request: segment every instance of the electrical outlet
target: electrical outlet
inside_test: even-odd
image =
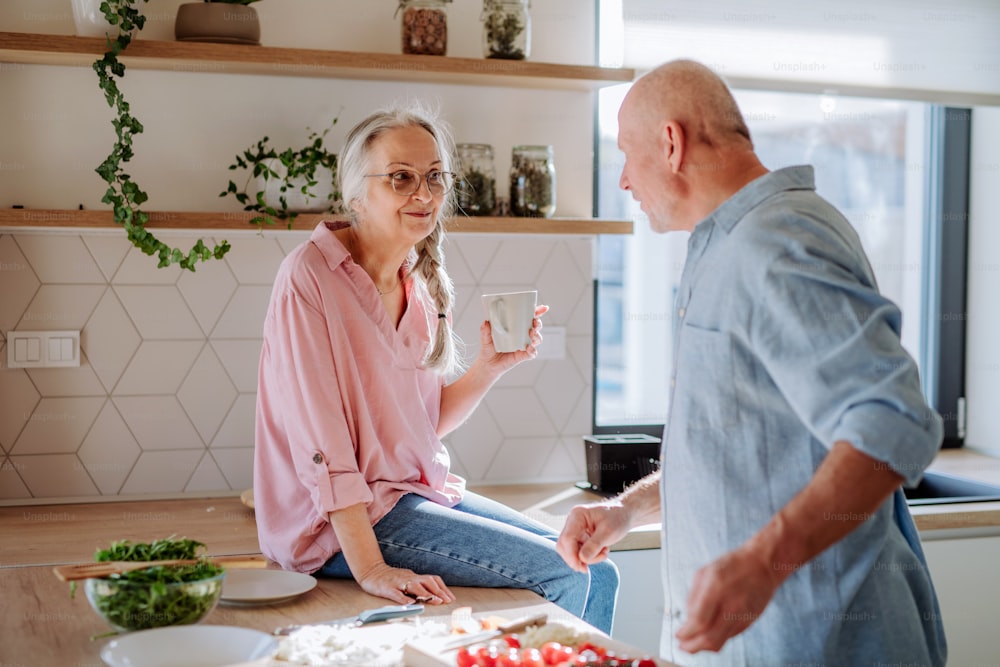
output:
[[[566,355],[566,328],[559,326],[545,326],[542,330],[543,341],[539,347],[536,359],[551,360],[558,360],[565,359]]]
[[[78,367],[80,363],[80,331],[7,331],[7,362],[8,368]]]

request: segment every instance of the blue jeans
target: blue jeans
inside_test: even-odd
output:
[[[558,535],[551,529],[502,504],[467,491],[461,502],[453,508],[448,508],[414,494],[404,495],[392,510],[373,527],[386,564],[409,569],[421,574],[437,574],[450,586],[495,587],[529,589],[610,635],[613,622],[619,579],[617,567],[609,560],[590,566],[589,573],[578,573],[569,568],[556,551],[555,544]],[[343,554],[337,552],[315,575],[336,578],[353,578]]]

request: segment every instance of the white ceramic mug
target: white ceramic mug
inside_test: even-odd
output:
[[[511,352],[525,349],[530,341],[530,333],[537,300],[537,291],[523,291],[524,292],[488,294],[482,296],[482,301],[491,325],[493,343],[497,352]]]

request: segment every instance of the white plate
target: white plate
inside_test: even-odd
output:
[[[176,667],[180,665],[187,667],[218,667],[268,658],[276,653],[279,644],[275,638],[263,632],[247,628],[209,625],[183,625],[137,631],[112,640],[101,649],[101,657],[110,667]]]
[[[224,603],[235,604],[272,604],[286,601],[305,593],[316,587],[317,581],[312,575],[280,570],[258,569],[242,569],[234,568],[226,571],[220,600]]]

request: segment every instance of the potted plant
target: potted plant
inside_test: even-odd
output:
[[[300,149],[287,148],[279,152],[269,144],[269,137],[265,136],[254,145],[237,154],[230,170],[244,169],[250,172],[241,190],[232,179],[220,196],[232,195],[244,206],[244,210],[260,213],[249,221],[261,227],[265,224],[275,224],[276,219],[287,220],[289,230],[299,212],[334,212],[340,198],[335,186],[337,163],[337,155],[327,150],[324,143],[327,134],[338,121],[334,118],[330,126],[321,133],[310,130],[309,143]],[[248,193],[251,182],[255,183],[257,191],[253,194]]]
[[[191,41],[259,45],[260,41],[260,26],[257,12],[249,5],[258,0],[204,0],[204,2],[192,2],[179,5],[175,22],[175,38],[180,41]]]
[[[103,0],[72,0],[72,9],[76,35],[83,37],[96,37],[101,38],[115,36],[119,31],[119,23],[112,24],[101,7]],[[138,16],[142,16],[142,6],[135,6]]]
[[[112,123],[116,132],[116,140],[109,155],[95,170],[108,185],[101,202],[111,206],[115,223],[121,225],[126,231],[129,241],[147,255],[157,255],[160,268],[176,263],[182,268],[193,271],[197,262],[213,258],[221,259],[231,247],[226,240],[210,249],[200,238],[186,254],[178,248],[173,248],[159,240],[145,228],[150,216],[140,208],[148,199],[148,194],[142,190],[125,170],[124,166],[134,155],[133,146],[134,136],[143,132],[143,125],[131,114],[130,106],[118,86],[117,80],[124,77],[126,67],[117,57],[128,48],[134,33],[142,29],[146,19],[137,8],[139,0],[102,0],[101,9],[108,24],[117,28],[116,35],[108,34],[106,52],[92,64],[99,78],[99,85],[109,106],[116,112]]]

